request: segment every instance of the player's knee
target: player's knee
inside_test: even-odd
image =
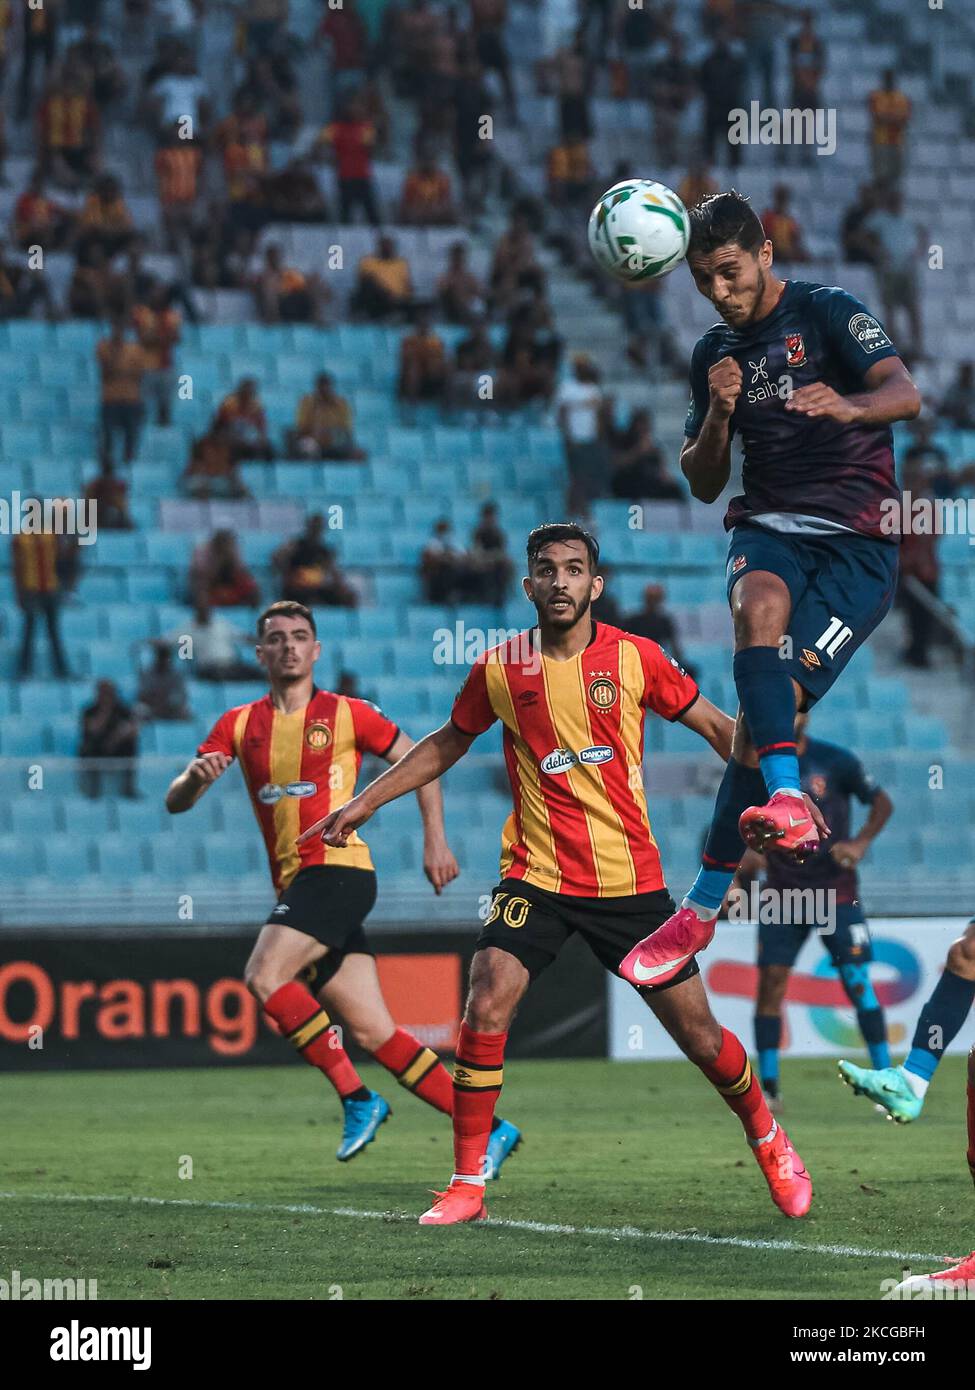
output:
[[[393,1035],[395,1031],[395,1025],[391,1028],[377,1021],[346,1020],[346,1033],[357,1046],[370,1054],[377,1052]]]
[[[954,973],[966,979],[975,979],[975,929],[970,928],[964,935],[951,944],[947,957],[947,967]]]
[[[507,1031],[514,1010],[505,995],[488,984],[475,984],[471,987],[464,1019],[470,1028],[478,1032],[495,1033]]]
[[[688,1028],[677,1041],[688,1060],[700,1067],[711,1066],[716,1060],[722,1048],[722,1034],[720,1026],[714,1020],[709,1024]]]
[[[782,586],[784,593],[777,588],[762,586],[751,591],[746,602],[741,603],[734,612],[734,625],[737,650],[754,646],[777,646],[788,619],[788,591]]]
[[[253,964],[249,962],[245,969],[244,980],[246,987],[262,1006],[275,991],[282,981],[262,963]]]

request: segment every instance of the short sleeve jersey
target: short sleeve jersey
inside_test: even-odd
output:
[[[818,381],[847,396],[864,389],[864,376],[875,363],[899,355],[883,327],[861,302],[841,288],[787,280],[778,304],[765,318],[738,331],[723,323],[715,324],[694,346],[690,372],[691,396],[683,433],[693,439],[701,430],[709,405],[708,371],[721,357],[733,356],[742,369],[742,388],[730,421],[730,434],[740,436],[744,453],[742,494],[732,499],[725,520],[726,527],[765,513],[791,513],[814,517],[856,532],[893,541],[882,525],[885,503],[897,498],[891,428],[844,423],[824,417],[808,417],[785,409],[791,391]]]
[[[697,684],[654,642],[597,621],[589,646],[567,662],[544,657],[537,644],[537,632],[525,633],[486,653],[471,669],[453,706],[452,721],[461,732],[472,736],[484,732],[498,719],[502,720],[504,753],[514,807],[502,831],[501,876],[522,879],[549,891],[584,897],[619,897],[655,891],[665,886],[657,845],[652,833],[642,775],[644,720],[648,709],[672,721],[682,717],[698,698]]]
[[[308,705],[289,714],[276,709],[270,696],[226,711],[196,751],[200,754],[219,751],[239,760],[256,819],[264,839],[275,889],[282,893],[300,869],[311,865],[336,864],[368,869],[373,867],[367,844],[353,831],[345,848],[327,846],[317,837],[299,847],[294,843],[298,835],[317,820],[346,803],[353,795],[363,753],[387,754],[399,734],[398,727],[370,702],[315,689]]]

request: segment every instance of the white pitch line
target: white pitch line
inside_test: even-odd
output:
[[[826,1255],[849,1258],[873,1258],[906,1262],[934,1263],[944,1258],[944,1254],[879,1250],[836,1244],[810,1244],[797,1241],[710,1235],[702,1232],[650,1231],[631,1226],[615,1227],[576,1226],[568,1224],[492,1218],[477,1226],[541,1234],[609,1238],[616,1240],[636,1240],[665,1243],[682,1243],[732,1247],[743,1249]],[[165,1198],[108,1194],[49,1194],[0,1192],[0,1200],[71,1203],[103,1203],[303,1215],[343,1217],[414,1223],[417,1216],[400,1212],[321,1207],[309,1204],[263,1204],[254,1202]]]

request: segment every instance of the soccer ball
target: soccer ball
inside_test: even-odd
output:
[[[652,180],[630,179],[616,184],[600,197],[591,214],[588,225],[588,240],[593,256],[602,269],[618,280],[636,282],[665,275],[685,258],[689,241],[690,227],[687,211],[681,199],[668,187]]]

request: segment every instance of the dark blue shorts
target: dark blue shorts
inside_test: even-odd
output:
[[[802,948],[811,933],[815,933],[837,967],[846,964],[865,964],[872,960],[872,949],[869,932],[861,904],[857,901],[849,904],[838,904],[835,909],[835,930],[830,930],[830,923],[804,925],[760,924],[758,932],[758,966],[777,965],[792,967]]]
[[[782,654],[787,671],[809,695],[806,708],[825,694],[850,659],[884,617],[893,603],[898,571],[898,546],[855,533],[824,535],[780,533],[746,521],[731,532],[727,568],[728,599],[736,582],[747,572],[762,570],[778,575],[787,585],[793,606],[787,633],[790,648]]]

